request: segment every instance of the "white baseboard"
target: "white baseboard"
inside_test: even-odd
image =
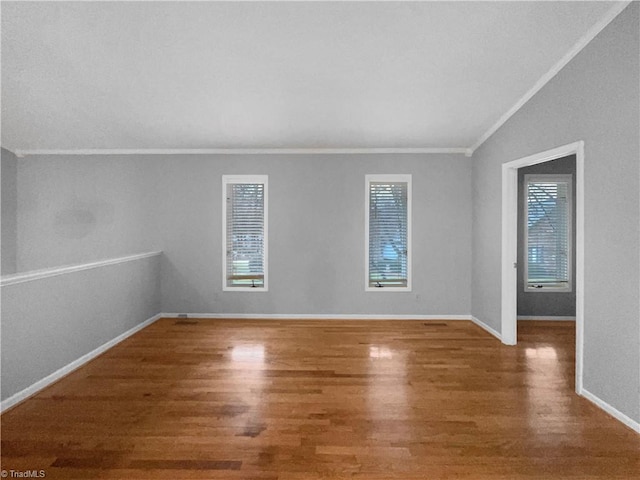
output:
[[[19,392],[4,400],[0,404],[0,413],[30,397],[83,365],[114,346],[137,332],[161,318],[162,314],[157,314],[95,349],[26,388]]]
[[[533,321],[531,320],[540,321],[575,321],[577,317],[573,316],[534,316],[518,315],[516,320]]]
[[[473,316],[470,317],[471,321],[495,337],[502,342],[502,338],[500,333],[494,329],[478,319],[477,317]]]
[[[203,319],[255,319],[259,320],[268,319],[295,320],[471,320],[471,315],[414,315],[354,314],[253,314],[247,313],[239,314],[235,313],[231,314],[215,313],[186,313],[188,318]],[[167,318],[176,318],[180,315],[185,315],[184,311],[183,313],[162,313],[161,316]]]
[[[579,394],[584,397],[609,414],[636,432],[640,434],[640,423],[632,419],[598,397],[582,387],[582,389]]]

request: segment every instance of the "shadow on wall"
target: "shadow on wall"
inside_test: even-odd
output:
[[[3,275],[15,274],[17,270],[17,159],[14,154],[2,148],[1,155],[0,177],[1,181],[1,273]]]
[[[198,291],[194,283],[194,279],[182,272],[170,258],[166,252],[162,255],[161,264],[162,311],[169,313],[195,313],[200,312],[199,305],[206,305],[207,301],[211,301],[211,297],[208,299]],[[215,296],[215,287],[211,285],[211,296]],[[166,288],[167,285],[172,285],[171,289]],[[212,300],[217,303],[217,297]]]
[[[74,199],[71,205],[55,214],[53,225],[53,231],[61,237],[69,239],[81,239],[92,233],[96,228],[98,224],[108,225],[114,222],[114,207],[106,202],[97,199],[93,202],[89,202],[77,199]]]

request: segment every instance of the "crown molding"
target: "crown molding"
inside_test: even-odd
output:
[[[181,149],[31,149],[20,149],[10,150],[19,158],[37,155],[81,155],[85,156],[96,155],[208,155],[269,154],[287,155],[292,154],[425,154],[462,154],[470,156],[469,149],[464,147],[456,148],[421,147],[419,148],[215,148],[197,149],[193,148]]]
[[[471,155],[478,148],[501,127],[554,77],[581,51],[615,18],[634,0],[625,0],[621,2],[616,2],[598,22],[590,28],[558,62],[534,84],[532,88],[528,91],[506,112],[502,115],[496,123],[492,126],[470,147]]]

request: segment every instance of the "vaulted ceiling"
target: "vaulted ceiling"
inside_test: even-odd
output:
[[[476,147],[623,8],[625,2],[341,2],[2,2],[2,144],[13,151],[73,150],[216,149],[451,149],[465,151]]]

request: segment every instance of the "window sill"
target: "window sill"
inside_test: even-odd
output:
[[[265,287],[225,287],[227,286],[223,287],[223,292],[266,292],[269,290]]]
[[[525,293],[570,293],[574,290],[570,287],[562,287],[545,286],[541,287],[525,287]]]
[[[392,287],[388,286],[378,287],[374,287],[366,286],[365,289],[366,292],[392,292],[405,293],[410,292],[412,291],[411,287]]]

